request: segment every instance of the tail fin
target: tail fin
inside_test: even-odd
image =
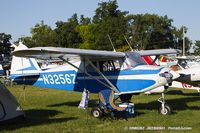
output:
[[[41,70],[37,62],[34,58],[25,58],[13,56],[11,64],[11,72],[10,74],[12,78],[12,76],[29,75],[35,75],[39,74],[39,73]],[[19,44],[16,48],[15,46],[15,50],[29,49],[26,47],[28,46],[26,46],[20,42],[19,43]]]

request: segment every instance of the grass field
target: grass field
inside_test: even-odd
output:
[[[89,109],[85,110],[79,109],[77,108],[81,98],[82,93],[78,93],[67,91],[62,91],[50,89],[43,89],[35,87],[30,86],[26,86],[25,93],[25,100],[21,95],[23,91],[23,86],[16,85],[12,87],[8,87],[10,91],[14,94],[23,108],[26,114],[26,120],[13,124],[8,125],[0,126],[0,133],[9,132],[15,132],[19,133],[26,132],[54,132],[58,133],[63,132],[129,132],[138,132],[149,131],[148,128],[156,128],[161,127],[166,129],[160,130],[157,132],[172,132],[177,131],[172,127],[179,128],[191,128],[191,130],[177,130],[180,132],[193,132],[200,133],[200,97],[196,91],[192,91],[186,90],[182,91],[173,89],[170,89],[169,93],[166,95],[166,99],[173,109],[173,114],[168,116],[163,116],[158,114],[158,110],[159,104],[157,100],[161,95],[137,95],[132,98],[132,102],[135,103],[136,117],[130,118],[129,117],[128,121],[122,119],[118,120],[107,118],[104,120],[97,119],[90,116],[90,111],[91,107],[95,105],[97,101],[97,94],[90,94]],[[144,126],[144,130],[136,130],[136,128],[143,128]]]

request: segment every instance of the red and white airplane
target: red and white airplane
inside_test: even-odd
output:
[[[145,56],[143,57],[142,57],[146,63],[150,65],[167,66],[176,71],[180,74],[180,77],[175,80],[177,81],[173,81],[171,87],[178,88],[188,89],[193,90],[197,90],[200,94],[200,73],[199,69],[200,65],[196,61],[195,66],[193,64],[195,63],[188,63],[188,61],[192,58],[184,57],[171,58],[167,58],[164,56],[157,57],[155,56]],[[164,88],[162,87],[158,87],[160,88],[157,88],[148,92],[146,92],[146,94],[157,93],[164,91]],[[193,62],[195,62],[194,59]]]

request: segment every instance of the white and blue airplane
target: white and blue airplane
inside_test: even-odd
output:
[[[63,90],[67,90],[81,92],[85,89],[92,93],[98,93],[104,90],[108,89],[110,90],[120,97],[121,101],[124,102],[129,101],[134,94],[143,93],[154,89],[161,86],[168,86],[175,79],[179,77],[179,74],[175,72],[168,68],[157,66],[147,65],[140,56],[150,55],[173,54],[177,51],[172,49],[158,50],[152,50],[132,52],[116,52],[108,51],[90,50],[67,48],[47,47],[43,47],[27,48],[24,44],[20,43],[13,53],[13,57],[11,67],[11,72],[10,77],[14,82],[47,88],[51,88]],[[65,64],[52,68],[45,70],[41,70],[37,62],[34,58],[45,59],[59,59],[64,60]],[[164,100],[164,94],[162,97],[160,113],[164,115],[170,113],[171,109],[167,105]]]

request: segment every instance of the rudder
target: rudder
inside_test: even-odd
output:
[[[17,57],[13,55],[11,65],[11,74],[10,72],[11,77],[14,76],[21,75],[38,74],[41,70],[37,62],[34,58],[29,58]],[[21,43],[23,42],[19,42],[19,45],[15,47],[15,51],[18,50],[28,49],[28,47],[23,44]]]

